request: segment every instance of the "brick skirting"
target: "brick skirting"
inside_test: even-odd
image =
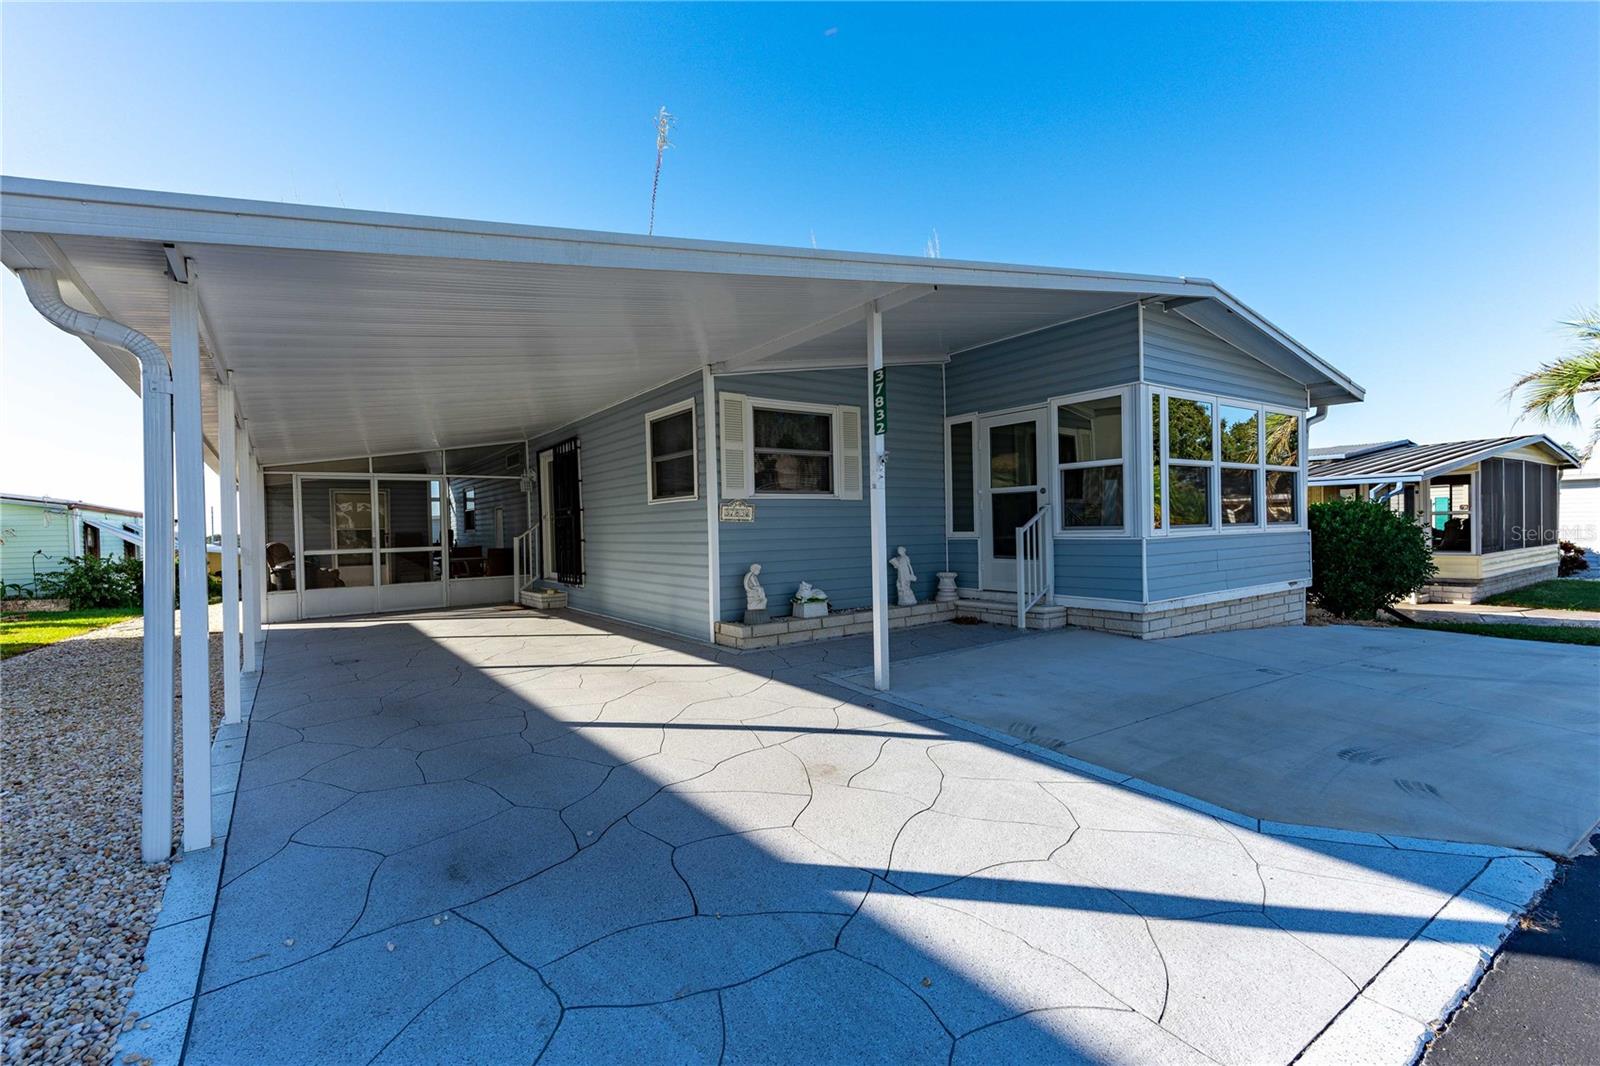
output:
[[[1156,611],[1141,614],[1097,609],[1067,608],[1067,624],[1074,627],[1094,629],[1148,639],[1156,639],[1208,632],[1303,624],[1306,616],[1306,594],[1304,589],[1291,589],[1238,599]]]
[[[872,612],[870,608],[835,612],[819,618],[782,617],[755,626],[721,621],[716,626],[716,644],[743,650],[752,650],[837,637],[867,634],[872,632]],[[889,610],[891,630],[951,620],[957,616],[957,604],[929,602],[909,607],[892,606]]]
[[[1559,562],[1551,562],[1544,565],[1515,571],[1476,581],[1438,582],[1424,586],[1417,598],[1417,603],[1448,603],[1467,604],[1476,603],[1495,595],[1542,581],[1557,578]]]

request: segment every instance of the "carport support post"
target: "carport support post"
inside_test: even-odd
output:
[[[211,847],[210,703],[207,570],[203,446],[200,381],[197,276],[191,265],[186,282],[170,279],[171,353],[173,373],[178,526],[183,807],[183,847],[186,852]]]
[[[264,553],[259,542],[256,516],[259,500],[256,491],[255,460],[245,427],[241,423],[236,432],[236,457],[238,461],[238,480],[242,597],[242,671],[252,673],[258,669],[256,644],[259,639],[260,603],[264,581],[261,574]]]
[[[882,314],[875,300],[867,305],[866,315],[868,355],[867,414],[872,420],[873,431],[868,463],[871,537],[871,571],[874,683],[876,690],[887,690],[890,686],[888,587],[887,583],[888,561],[886,520],[886,438],[876,431],[879,421],[875,416],[875,378],[883,368]]]
[[[147,371],[143,375],[143,478],[144,482],[143,685],[141,813],[141,856],[146,863],[168,862],[172,855],[174,655],[174,583],[172,394],[170,382]]]
[[[221,576],[222,580],[222,665],[224,702],[223,722],[236,724],[240,719],[240,691],[239,534],[237,481],[238,457],[234,392],[229,371],[217,389],[217,428],[220,495]]]

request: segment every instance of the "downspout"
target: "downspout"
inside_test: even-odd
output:
[[[145,551],[143,565],[143,733],[141,850],[145,862],[166,862],[171,856],[173,787],[174,625],[172,378],[165,352],[147,336],[121,323],[72,308],[62,300],[56,275],[46,269],[23,269],[16,272],[30,303],[46,320],[67,333],[125,350],[140,361],[142,394]]]
[[[1325,419],[1329,412],[1329,406],[1326,404],[1320,404],[1315,407],[1313,414],[1307,418],[1306,423],[1307,429]]]

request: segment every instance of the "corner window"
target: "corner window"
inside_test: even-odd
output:
[[[1177,396],[1152,395],[1153,497],[1152,531],[1198,529],[1260,529],[1301,524],[1301,415],[1222,398]]]
[[[754,465],[754,489],[758,493],[829,494],[833,493],[833,419],[830,413],[754,406],[752,410]]]
[[[697,499],[698,469],[694,401],[689,400],[646,416],[646,438],[648,479],[647,498],[650,503]]]
[[[1123,394],[1118,393],[1065,401],[1056,406],[1057,458],[1062,530],[1125,529],[1126,508],[1126,468],[1124,442]]]

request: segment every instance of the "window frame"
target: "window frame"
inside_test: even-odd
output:
[[[1135,384],[1084,391],[1052,398],[1047,405],[1048,462],[1052,472],[1048,496],[1054,512],[1053,536],[1064,539],[1087,538],[1127,538],[1135,527],[1133,514],[1139,496],[1132,492],[1129,470],[1137,450],[1138,404],[1139,389]],[[1109,397],[1118,397],[1121,415],[1121,456],[1117,459],[1062,462],[1060,455],[1060,409],[1066,406]],[[1086,469],[1119,465],[1122,469],[1122,523],[1117,526],[1066,526],[1062,495],[1062,473],[1070,469]]]
[[[1143,527],[1149,537],[1303,532],[1308,528],[1306,512],[1308,448],[1305,410],[1218,393],[1152,386],[1148,395],[1151,403],[1140,402],[1139,431],[1152,442],[1151,474],[1159,467],[1160,499],[1151,481]],[[1211,405],[1212,458],[1208,461],[1172,459],[1168,411],[1170,397]],[[1175,526],[1166,498],[1171,485],[1171,466],[1189,466],[1208,470],[1208,523]],[[1251,464],[1223,460],[1221,444],[1221,411],[1224,406],[1252,410],[1257,413],[1257,463]],[[1253,470],[1255,491],[1255,522],[1234,524],[1222,522],[1222,470]],[[1268,416],[1281,415],[1296,419],[1297,464],[1270,464],[1266,453]],[[1269,522],[1266,486],[1268,472],[1292,473],[1295,477],[1294,522]],[[1148,408],[1152,419],[1157,418],[1151,404],[1159,404],[1159,428],[1143,421]],[[1160,455],[1153,454],[1158,428],[1160,441]],[[1164,518],[1160,526],[1154,521],[1157,512]]]
[[[979,537],[978,524],[978,450],[977,429],[978,417],[974,414],[946,417],[944,424],[945,535],[947,539],[977,541]],[[954,530],[954,491],[952,455],[953,427],[964,423],[970,427],[969,443],[972,471],[971,478],[970,501],[973,529],[966,531]]]
[[[645,484],[647,505],[667,504],[698,501],[701,497],[699,492],[700,472],[698,417],[695,398],[690,397],[676,403],[646,413],[644,417],[645,451]],[[663,458],[680,458],[686,454],[692,456],[693,475],[691,492],[686,495],[678,495],[659,497],[655,495],[654,465],[657,460],[653,452],[652,426],[655,422],[680,415],[687,411],[690,417],[690,439],[691,447],[688,452],[673,453]]]
[[[1465,473],[1454,471],[1425,480],[1428,488],[1425,511],[1423,515],[1429,537],[1430,550],[1436,555],[1459,556],[1481,555],[1480,526],[1477,515],[1481,498],[1479,494],[1479,470],[1471,470]],[[1463,512],[1451,507],[1444,513],[1447,524],[1451,517],[1463,514],[1469,523],[1469,546],[1465,549],[1445,549],[1433,546],[1438,530],[1433,529],[1433,521],[1437,514],[1433,509],[1433,485],[1443,482],[1449,483],[1455,479],[1465,479],[1467,484],[1467,506]],[[1524,526],[1526,526],[1526,475],[1524,471]]]
[[[749,443],[750,499],[841,499],[839,490],[842,461],[841,432],[841,406],[748,396],[747,400],[749,415]],[[796,412],[828,416],[830,425],[829,446],[830,491],[825,492],[797,491],[758,491],[755,486],[755,472],[757,447],[755,441],[755,425],[757,412],[762,410]],[[774,449],[760,449],[769,452]]]

